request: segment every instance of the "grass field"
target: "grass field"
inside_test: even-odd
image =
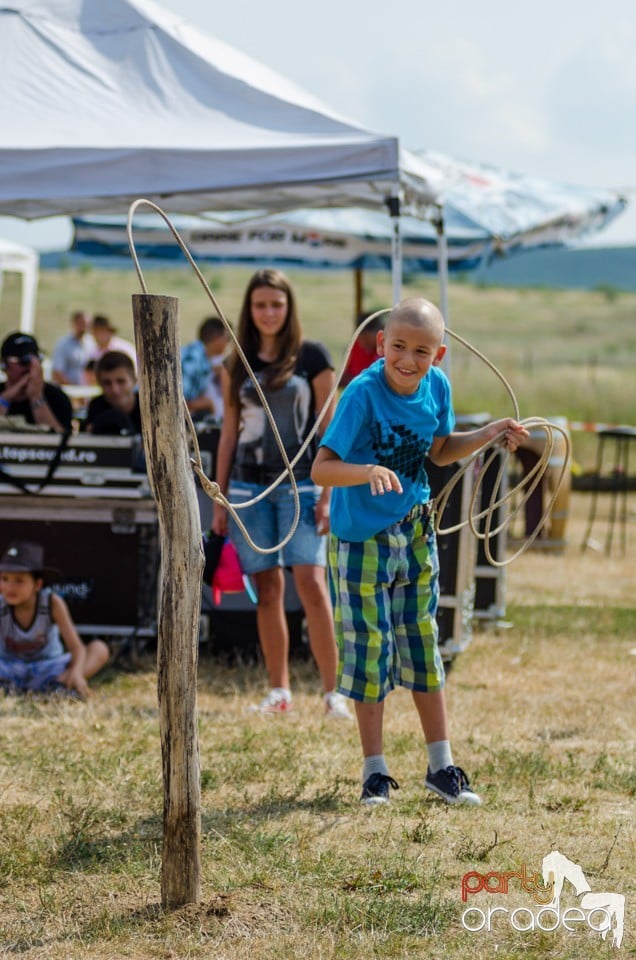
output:
[[[635,794],[636,537],[631,503],[625,556],[580,549],[590,498],[577,492],[571,499],[565,553],[527,552],[506,570],[506,622],[480,630],[452,665],[447,688],[454,755],[485,800],[482,808],[451,809],[421,788],[426,756],[408,695],[396,690],[387,706],[385,751],[401,788],[387,808],[372,810],[359,806],[360,755],[355,727],[325,722],[312,664],[294,662],[295,713],[287,718],[261,718],[246,709],[263,693],[264,674],[257,665],[227,667],[203,653],[199,667],[198,707],[202,796],[202,902],[166,914],[159,908],[163,800],[155,664],[147,655],[134,673],[110,668],[94,682],[94,697],[87,703],[0,697],[0,955],[36,960],[176,960],[214,957],[220,960],[366,960],[370,957],[443,960],[586,960],[636,955]],[[636,295],[479,289],[461,282],[451,288],[451,325],[497,364],[516,389],[522,416],[555,415],[609,422],[633,422]],[[463,876],[540,871],[543,858],[554,849],[580,865],[593,891],[626,896],[625,935],[619,952],[584,922],[552,931],[514,929],[510,911],[532,907],[532,897],[512,878],[508,894],[481,891],[462,902]],[[140,289],[133,273],[58,271],[41,275],[36,334],[48,353],[76,307],[107,313],[131,337],[130,295]],[[307,335],[324,340],[338,359],[352,325],[353,289],[349,274],[294,274]],[[510,413],[504,390],[478,361],[453,346],[451,367],[458,412]],[[147,274],[149,292],[176,295],[181,304],[183,343],[211,308],[187,272],[159,271]],[[209,275],[225,311],[234,320],[249,271],[230,269]],[[469,932],[461,922],[465,908],[501,907],[489,930]],[[366,304],[369,309],[389,304],[389,278],[367,277]],[[17,293],[7,282],[0,315],[0,336],[15,328]],[[575,437],[576,460],[591,463],[593,448]],[[566,883],[560,908],[577,907],[576,891]],[[602,543],[608,504],[603,497],[595,536]],[[433,281],[406,288],[437,299]]]
[[[451,282],[449,297],[450,327],[486,355],[509,381],[517,398],[522,418],[564,416],[571,420],[631,424],[634,419],[633,371],[636,365],[636,293],[485,288],[459,281]],[[41,271],[35,331],[44,351],[50,354],[57,338],[67,331],[70,311],[81,308],[110,315],[122,334],[133,339],[131,295],[142,291],[135,271],[67,270]],[[338,364],[353,330],[354,286],[351,272],[288,271],[297,291],[305,335],[326,342]],[[493,417],[513,414],[512,404],[500,381],[482,362],[462,346],[451,343],[450,363],[457,413],[489,412]],[[183,344],[194,337],[200,320],[213,310],[202,287],[190,269],[145,270],[149,293],[176,296],[180,303],[180,339]],[[203,272],[228,319],[235,321],[251,268],[229,267],[221,269],[205,267]],[[369,310],[390,307],[391,290],[389,274],[366,272],[363,304]],[[0,337],[15,329],[18,305],[17,279],[8,274],[0,306]],[[596,442],[588,433],[573,436],[575,461],[584,469],[592,469]],[[419,294],[438,300],[436,280],[419,278],[405,285],[404,295]]]
[[[95,684],[90,703],[1,699],[0,932],[2,955],[34,960],[170,960],[212,957],[227,960],[400,958],[597,960],[635,954],[634,799],[636,791],[634,665],[636,544],[632,528],[626,557],[579,550],[589,500],[583,493],[572,496],[568,546],[562,556],[529,551],[508,568],[506,624],[481,630],[452,666],[447,687],[455,759],[466,768],[485,802],[481,808],[450,808],[421,789],[425,755],[408,695],[397,690],[388,701],[385,750],[401,788],[388,808],[371,810],[359,806],[360,749],[353,725],[329,725],[322,718],[315,671],[305,662],[294,663],[296,713],[286,718],[261,718],[246,709],[263,691],[263,672],[256,666],[225,667],[204,655],[200,661],[198,700],[201,757],[203,902],[165,914],[160,908],[162,786],[155,669],[150,657],[135,673],[109,670]],[[626,895],[625,938],[618,952],[585,924],[549,932],[515,930],[508,919],[512,909],[532,906],[531,896],[511,879],[508,895],[480,891],[462,903],[462,879],[466,873],[540,872],[543,857],[555,849],[582,867],[592,890]],[[468,932],[461,923],[465,908],[506,907],[492,920],[492,931]],[[574,890],[565,884],[560,909],[578,904]]]

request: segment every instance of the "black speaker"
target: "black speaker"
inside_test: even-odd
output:
[[[478,539],[475,575],[474,616],[481,620],[495,620],[505,616],[505,567],[494,566],[487,558],[484,539]],[[497,448],[494,457],[483,475],[479,501],[479,513],[487,509],[493,496],[497,479],[507,452],[502,448]],[[504,559],[507,540],[507,534],[505,529],[490,538],[489,545],[491,556],[498,562]],[[491,530],[496,530],[504,520],[506,507],[502,506],[493,511]],[[504,498],[508,489],[508,477],[504,470],[497,496],[498,501]],[[483,534],[485,530],[485,517],[478,522],[478,531]],[[486,455],[490,457],[493,450],[488,450]]]
[[[202,595],[202,613],[209,618],[209,641],[204,652],[231,662],[238,660],[249,662],[259,660],[260,652],[255,605],[246,592],[230,594],[223,594],[219,606],[215,605],[210,588],[204,584]],[[304,615],[301,604],[294,586],[293,576],[289,570],[285,570],[285,613],[290,637],[290,658],[305,659],[310,656],[309,644],[305,639],[303,627]]]
[[[203,471],[209,479],[215,480],[216,468],[216,457],[220,432],[220,426],[216,423],[208,424],[204,421],[195,423],[195,427]],[[202,489],[199,479],[195,476],[195,484],[201,522],[202,531],[206,532],[210,529],[212,518],[212,512],[213,506],[212,501]]]
[[[440,571],[439,575],[440,597],[437,615],[440,651],[446,661],[466,647],[472,638],[472,617],[474,592],[475,542],[469,530],[464,528],[456,532],[437,536]],[[463,519],[472,489],[473,474],[469,471],[462,476],[453,489],[440,520],[442,529],[453,527]],[[457,464],[439,467],[427,459],[426,468],[433,498],[437,497],[459,468]]]
[[[11,539],[33,540],[43,545],[47,564],[56,567],[61,574],[53,584],[55,591],[65,599],[78,632],[85,635],[116,636],[136,634],[149,636],[156,634],[156,609],[158,564],[158,538],[156,522],[139,522],[135,506],[114,508],[105,522],[90,520],[85,509],[79,510],[76,520],[70,518],[73,512],[71,508],[64,508],[65,519],[55,520],[55,509],[52,503],[46,518],[31,520],[3,518],[1,522],[2,550]]]
[[[446,595],[452,595],[456,593],[460,544],[459,533],[438,536],[438,548],[440,571],[439,575],[440,593]],[[457,467],[453,465],[438,467],[427,460],[426,470],[434,499],[456,473]],[[442,519],[442,527],[450,527],[456,525],[461,519],[461,504],[462,480],[456,486],[447,503]]]
[[[229,664],[240,662],[251,663],[261,659],[255,610],[213,610],[208,612],[210,628],[209,643],[205,645],[205,655],[217,657]],[[309,646],[303,639],[303,611],[285,611],[290,641],[290,659],[306,659],[310,655]]]

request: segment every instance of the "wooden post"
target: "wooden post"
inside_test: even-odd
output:
[[[198,505],[189,456],[183,410],[178,323],[178,302],[177,298],[145,295],[133,295],[133,311],[139,368],[139,388],[143,438],[149,480],[157,506],[160,532],[161,574],[158,625],[158,690],[164,789],[163,847],[161,891],[163,907],[169,909],[200,900],[200,852],[201,834],[199,753],[196,702],[200,601],[200,587],[204,563]]]

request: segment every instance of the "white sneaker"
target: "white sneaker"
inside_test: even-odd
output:
[[[340,693],[335,691],[324,694],[325,712],[327,717],[337,719],[345,719],[349,720],[353,719],[353,715],[349,709],[346,697]]]
[[[265,698],[258,704],[253,705],[249,708],[251,712],[257,712],[263,714],[287,714],[293,710],[293,706],[290,691],[283,688],[272,688]]]

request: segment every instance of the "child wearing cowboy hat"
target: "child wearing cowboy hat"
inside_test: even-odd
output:
[[[85,645],[77,633],[66,602],[45,585],[45,579],[59,573],[44,563],[44,550],[40,544],[29,541],[12,541],[0,559],[0,685],[6,691],[35,692],[74,691],[84,700],[90,695],[87,681],[105,665],[109,657],[108,647],[102,640],[95,640]]]

